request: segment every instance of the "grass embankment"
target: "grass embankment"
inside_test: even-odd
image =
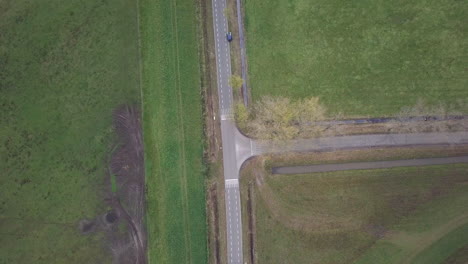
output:
[[[80,235],[77,223],[80,219],[87,218],[91,219],[105,211],[102,194],[102,187],[110,143],[114,140],[112,125],[112,110],[121,103],[139,103],[137,26],[135,1],[126,0],[100,1],[89,0],[75,1],[45,0],[41,1],[16,0],[12,1],[0,1],[0,103],[1,107],[0,122],[0,172],[0,228],[1,232],[0,263],[104,263],[111,260],[104,251],[100,235]]]
[[[402,106],[413,106],[418,98],[422,98],[431,104],[441,103],[452,104],[459,99],[468,97],[465,55],[467,53],[468,29],[465,17],[468,10],[468,6],[462,1],[441,0],[391,1],[378,1],[300,0],[267,2],[260,0],[245,0],[245,19],[249,65],[249,78],[254,102],[263,95],[284,96],[296,99],[313,96],[319,97],[332,113],[342,112],[346,116],[383,116],[397,113]]]
[[[200,78],[197,35],[196,6],[194,2],[189,0],[168,1],[162,0],[140,0],[140,22],[142,49],[143,71],[143,114],[147,192],[147,207],[148,251],[150,263],[207,263],[207,258],[204,184],[203,147],[202,110],[200,92]]]
[[[347,171],[318,174],[286,176],[268,176],[264,178],[263,184],[255,188],[256,254],[259,263],[391,263],[410,263],[435,258],[441,261],[467,244],[468,202],[468,165],[459,164],[448,166],[437,166],[358,171]]]

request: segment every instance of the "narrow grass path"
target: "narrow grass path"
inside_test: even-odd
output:
[[[181,156],[181,161],[179,165],[181,169],[182,173],[180,180],[181,180],[181,185],[183,197],[183,217],[185,232],[185,246],[187,254],[186,257],[186,263],[192,263],[191,252],[191,245],[190,238],[186,236],[190,233],[190,228],[188,224],[189,219],[187,213],[189,207],[188,203],[187,184],[187,176],[185,148],[185,136],[183,112],[183,106],[182,97],[180,83],[181,83],[180,78],[181,75],[180,70],[179,43],[177,23],[177,0],[172,1],[172,13],[173,15],[172,20],[172,24],[174,33],[174,37],[175,69],[176,76],[175,81],[175,85],[177,88],[177,93],[178,113],[177,118],[179,130],[180,131],[179,135],[180,145],[179,145]]]
[[[202,110],[200,94],[200,75],[196,28],[197,28],[196,5],[192,0],[167,1],[163,0],[139,0],[142,61],[144,129],[146,174],[147,180],[147,207],[148,255],[149,263],[207,263],[206,228],[204,184],[205,174],[203,163],[203,131]]]

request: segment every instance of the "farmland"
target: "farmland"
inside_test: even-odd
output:
[[[82,235],[78,228],[78,220],[91,219],[106,211],[102,195],[106,162],[111,145],[115,140],[112,125],[112,110],[123,103],[140,104],[136,7],[135,2],[129,0],[97,1],[91,0],[73,1],[46,0],[42,1],[0,1],[0,136],[0,172],[0,228],[1,232],[0,263],[109,263],[111,258],[104,250],[102,235]]]
[[[145,153],[147,196],[148,255],[150,263],[207,263],[207,258],[204,182],[205,169],[202,162],[203,154],[203,127],[200,91],[200,77],[197,41],[197,33],[196,7],[194,2],[189,0],[168,1],[160,0],[139,0],[142,54],[143,120],[143,130],[145,145]]]
[[[443,0],[439,1],[427,0],[405,1],[378,1],[302,0],[280,1],[245,0],[245,13],[246,39],[249,70],[249,81],[254,102],[264,95],[283,96],[295,99],[314,96],[319,97],[332,114],[341,113],[345,116],[387,116],[397,113],[403,106],[412,106],[421,98],[431,105],[443,104],[454,105],[455,109],[464,111],[468,109],[458,106],[457,100],[468,98],[466,66],[466,57],[468,42],[466,15],[468,6],[462,1]]]
[[[468,228],[467,194],[468,166],[464,164],[453,165],[338,172],[303,175],[265,175],[254,183],[255,245],[258,263],[385,263],[441,263],[451,257],[461,259],[467,256],[459,250],[467,246]],[[247,184],[248,180],[244,180],[244,191],[248,188]]]

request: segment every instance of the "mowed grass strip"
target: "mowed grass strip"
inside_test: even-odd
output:
[[[304,175],[269,176],[263,185],[256,189],[256,249],[259,263],[355,263],[402,263],[420,259],[430,252],[431,247],[439,250],[442,246],[447,254],[454,252],[466,243],[464,228],[468,221],[468,210],[466,206],[468,202],[468,165],[463,164],[456,165],[357,171],[349,171]],[[448,256],[439,254],[440,260]],[[452,232],[461,228],[462,232]]]
[[[137,6],[133,0],[96,1],[92,0],[72,1],[50,0],[35,1],[13,0],[0,1],[0,191],[0,263],[110,263],[111,259],[101,234],[81,235],[78,226],[79,219],[91,219],[106,212],[102,186],[107,168],[106,160],[115,137],[112,126],[112,110],[122,103],[140,104],[138,61]]]
[[[317,95],[333,114],[340,112],[347,116],[384,116],[394,114],[403,106],[412,106],[420,98],[424,99],[430,104],[455,104],[457,100],[468,98],[468,76],[466,72],[466,61],[468,50],[468,41],[466,15],[468,7],[464,1],[440,0],[389,1],[377,0],[348,1],[338,0],[301,0],[279,1],[245,0],[245,11],[246,39],[249,67],[249,78],[253,99],[257,100],[264,95],[284,96],[297,99]]]
[[[415,257],[411,263],[416,264],[439,263],[444,263],[453,254],[457,254],[460,249],[464,247],[468,246],[468,223],[460,227],[453,230],[440,239]],[[464,257],[468,257],[468,253],[465,248],[465,252]]]
[[[140,0],[140,25],[142,49],[144,133],[147,191],[148,254],[150,263],[207,263],[206,228],[204,190],[204,167],[202,161],[203,152],[202,113],[200,90],[200,79],[197,38],[196,33],[196,7],[194,2],[189,0],[166,1],[160,0]]]

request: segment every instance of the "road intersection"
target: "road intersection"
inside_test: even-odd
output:
[[[219,103],[219,110],[223,151],[223,168],[225,183],[225,195],[227,247],[228,264],[243,264],[241,206],[239,184],[239,174],[242,164],[251,157],[265,153],[278,153],[290,151],[329,151],[343,149],[369,147],[379,147],[421,145],[458,144],[468,144],[468,132],[440,133],[362,135],[358,136],[344,136],[292,141],[280,144],[264,141],[257,141],[249,138],[240,133],[235,125],[233,112],[233,93],[228,81],[231,75],[231,63],[229,43],[226,38],[226,33],[229,32],[227,19],[224,14],[227,7],[226,0],[212,0],[212,4],[215,46],[217,83]]]

